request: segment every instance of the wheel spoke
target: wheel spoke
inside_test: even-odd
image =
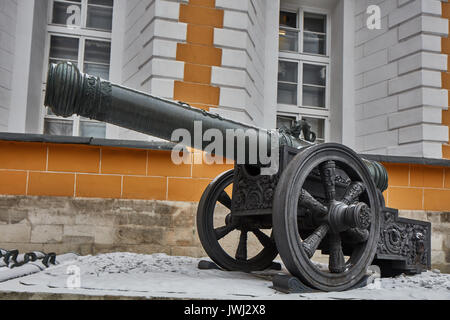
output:
[[[260,230],[258,229],[253,229],[252,231],[262,245],[266,248],[270,248],[274,246],[274,241],[268,236]]]
[[[223,205],[230,210],[231,210],[231,206],[232,202],[230,197],[225,191],[221,191],[223,192],[219,195],[218,201]]]
[[[329,236],[329,271],[332,273],[341,273],[345,271],[345,258],[342,250],[341,241],[340,235],[337,233],[330,233]]]
[[[226,236],[227,235],[232,231],[235,230],[236,226],[232,224],[228,224],[228,225],[223,226],[215,229],[214,231],[216,236],[216,239],[219,240]]]
[[[242,230],[240,235],[239,244],[236,253],[235,258],[238,260],[244,261],[247,260],[247,239],[248,237],[247,230]]]
[[[305,207],[324,216],[324,215],[328,214],[328,208],[318,201],[310,194],[304,189],[302,189],[301,192],[299,199],[300,204]]]
[[[322,241],[329,230],[329,226],[327,224],[323,224],[325,225],[322,225],[313,232],[308,238],[304,240],[302,244],[305,251],[308,257],[308,258],[312,258],[315,252]]]
[[[365,190],[365,185],[361,182],[352,182],[347,188],[344,197],[343,196],[342,202],[346,204],[347,205],[352,204]]]
[[[336,194],[335,184],[336,174],[336,166],[335,162],[330,160],[325,162],[320,165],[320,171],[322,182],[324,186],[326,197],[329,203],[333,200],[335,200]]]

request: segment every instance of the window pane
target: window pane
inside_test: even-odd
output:
[[[298,75],[297,77],[298,69],[298,64],[295,62],[279,61],[278,77],[278,81],[289,82],[297,83],[298,81]]]
[[[303,83],[306,84],[312,85],[325,86],[326,84],[326,67],[324,66],[319,65],[303,64]]]
[[[80,136],[84,137],[105,138],[106,134],[106,126],[104,123],[87,121],[80,121]]]
[[[320,33],[326,33],[326,17],[325,15],[310,13],[306,13],[305,11],[304,16],[304,30],[306,31],[310,31]]]
[[[98,30],[111,31],[112,29],[112,24],[113,8],[103,7],[88,5],[87,20],[86,24],[87,28],[100,29]]]
[[[293,28],[297,28],[297,15],[296,13],[281,11],[280,14],[280,26],[284,26]]]
[[[297,85],[295,84],[279,83],[278,86],[278,103],[294,105],[297,105]]]
[[[86,40],[85,49],[85,61],[88,62],[101,63],[106,64],[110,64],[111,47],[111,43],[102,41]]]
[[[325,55],[326,53],[326,39],[325,35],[317,34],[316,33],[304,32],[304,38],[303,45],[304,43],[303,52],[306,53]]]
[[[325,137],[325,120],[323,119],[314,118],[306,117],[302,117],[303,120],[306,120],[311,127],[311,131],[313,131],[316,135],[317,139],[321,140],[323,141]]]
[[[68,136],[72,136],[73,134],[73,122],[71,121],[55,119],[45,119],[44,126],[44,134],[55,135]]]
[[[303,87],[303,106],[308,106],[325,108],[325,88],[317,87],[313,87],[305,85]]]
[[[89,0],[88,3],[90,4],[99,5],[108,6],[112,7],[114,2],[113,0]]]
[[[58,36],[51,36],[50,58],[65,60],[73,60],[78,61],[78,55],[79,39],[75,38],[64,37]]]
[[[81,26],[81,4],[67,3],[56,1],[54,2],[52,23],[73,26]],[[81,0],[73,0],[73,2],[81,2]]]
[[[292,31],[281,29],[279,31],[279,50],[282,51],[291,51],[298,52],[298,32],[296,31]]]
[[[281,129],[286,128],[288,129],[291,128],[296,120],[294,117],[281,116],[277,116],[277,129]]]
[[[109,66],[107,65],[101,65],[97,64],[85,63],[84,66],[84,73],[86,73],[90,75],[99,77],[105,80],[109,80]]]

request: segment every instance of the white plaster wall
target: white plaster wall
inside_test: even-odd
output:
[[[42,129],[42,122],[40,118],[42,104],[42,82],[44,59],[48,1],[44,0],[35,0],[31,1],[17,1],[17,22],[15,28],[15,35],[16,39],[15,43],[14,60],[11,64],[12,68],[12,81],[11,100],[8,118],[8,131],[20,133],[40,133]]]
[[[14,58],[16,34],[17,6],[17,0],[2,0],[0,3],[0,131],[7,131],[11,98],[12,84],[12,77]]]
[[[122,68],[124,52],[125,32],[125,26],[127,14],[127,0],[114,0],[113,16],[113,20],[111,36],[111,49],[110,72],[110,81],[114,83],[121,84],[122,82]],[[111,139],[120,139],[121,128],[117,126],[109,124],[106,124],[106,138]]]
[[[272,41],[276,44],[277,36],[270,27],[278,31],[278,24],[273,21],[278,18],[279,3],[269,3],[265,0],[216,0],[216,7],[224,10],[224,29],[215,29],[214,36],[214,45],[223,49],[222,67],[212,67],[212,84],[221,87],[219,109],[215,111],[223,116],[254,125],[274,127],[275,123],[275,113],[266,113],[269,101],[275,102],[272,108],[276,110],[276,92],[274,100],[270,91],[266,92],[265,77],[276,77],[273,66],[267,65],[267,61],[271,59],[276,62],[278,48],[272,47],[266,43],[268,33],[273,36]],[[270,67],[267,75],[265,67]],[[269,95],[266,103],[265,94]],[[273,15],[267,10],[272,10]]]
[[[175,60],[177,42],[186,41],[186,23],[178,23],[179,11],[179,2],[156,0],[128,0],[124,48],[122,81],[124,85],[169,99],[173,98],[173,92],[158,85],[168,79],[172,82],[176,79],[183,79],[184,63]]]
[[[441,125],[442,110],[448,107],[447,91],[441,89],[441,71],[447,70],[447,56],[441,54],[441,37],[448,36],[448,19],[441,19],[441,2],[437,0],[356,0],[355,5],[355,70],[354,74],[355,86],[356,147],[359,152],[393,155],[399,155],[438,158],[442,158],[442,143],[448,142],[448,129]],[[369,16],[366,12],[368,5],[377,4],[381,9],[381,30],[369,30],[365,25]]]
[[[277,99],[278,65],[279,45],[279,21],[280,1],[266,1],[265,26],[266,26],[265,35],[265,46],[264,50],[265,54],[264,85],[264,121],[263,128],[276,129]]]
[[[124,31],[121,78],[121,83],[128,87],[154,95],[173,100],[174,80],[182,80],[184,76],[184,63],[176,60],[176,53],[177,43],[186,41],[187,24],[178,22],[179,15],[180,1],[148,0],[126,0],[125,17],[123,27]],[[132,131],[120,128],[115,131],[116,138],[136,140],[158,140],[154,138]]]
[[[27,96],[27,106],[25,128],[26,133],[33,133],[37,134],[42,132],[43,122],[41,118],[41,110],[43,103],[43,99],[42,76],[47,74],[46,70],[43,70],[44,66],[45,52],[45,42],[46,36],[48,1],[46,0],[35,0],[34,16],[33,20],[32,37],[30,59],[29,82]]]

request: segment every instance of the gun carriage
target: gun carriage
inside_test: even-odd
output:
[[[336,143],[314,144],[306,140],[314,140],[314,136],[303,122],[291,130],[282,130],[276,135],[280,146],[278,171],[271,175],[260,174],[265,167],[259,163],[250,164],[252,140],[245,136],[245,164],[236,163],[235,168],[218,176],[205,190],[198,205],[197,218],[198,235],[206,252],[215,263],[227,270],[254,271],[268,269],[278,253],[289,272],[310,287],[326,291],[348,290],[362,279],[369,265],[376,264],[381,266],[382,274],[417,273],[430,267],[430,224],[399,218],[397,210],[385,207],[383,193],[389,187],[386,169],[379,163],[362,158],[348,147]],[[216,114],[126,88],[80,72],[75,66],[68,62],[50,66],[47,82],[45,104],[57,115],[67,117],[74,114],[124,127],[169,141],[174,130],[182,128],[194,134],[196,121],[202,121],[202,134],[209,129],[218,129],[225,138],[227,129],[246,131],[250,129],[258,131],[257,146],[263,139],[268,146],[273,145],[273,132],[220,117]],[[221,240],[233,231],[238,231],[238,244],[231,254],[226,251]],[[261,243],[261,250],[250,258],[248,248],[248,235],[252,235]],[[328,265],[324,267],[311,260],[317,252],[328,256]],[[234,147],[233,160],[237,160],[238,136],[231,143]],[[190,141],[187,146],[205,149],[209,142],[196,146]],[[226,211],[218,226],[218,212]],[[299,137],[303,130],[304,138]]]

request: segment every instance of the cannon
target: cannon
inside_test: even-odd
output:
[[[258,271],[268,269],[279,254],[288,271],[309,287],[325,291],[338,291],[350,289],[359,283],[372,263],[379,265],[383,276],[403,273],[418,273],[430,267],[430,223],[399,218],[397,210],[385,207],[383,193],[388,187],[387,171],[380,163],[364,159],[348,147],[335,143],[313,144],[314,136],[303,122],[289,130],[272,131],[225,119],[214,113],[192,107],[184,103],[167,100],[130,89],[81,72],[71,63],[50,64],[46,86],[45,103],[56,115],[67,117],[75,114],[88,118],[106,122],[173,142],[172,133],[181,127],[194,135],[196,130],[203,135],[207,130],[214,129],[226,135],[227,130],[234,130],[238,133],[212,153],[235,160],[234,169],[221,174],[208,185],[199,202],[197,214],[197,229],[201,244],[208,255],[221,268],[232,271]],[[260,146],[263,141],[278,162],[277,170],[271,174],[262,174],[267,165],[262,162],[259,149],[250,150],[255,143]],[[190,140],[182,142],[189,147],[207,150],[208,142],[195,143]],[[237,244],[232,249],[223,239],[234,233]],[[256,141],[242,135],[249,129],[257,132]],[[249,248],[250,238],[259,245],[258,249]],[[237,157],[241,147],[245,149],[241,158]],[[230,144],[233,152],[223,152]],[[328,263],[317,263],[317,256]],[[200,122],[202,127],[194,125]]]

